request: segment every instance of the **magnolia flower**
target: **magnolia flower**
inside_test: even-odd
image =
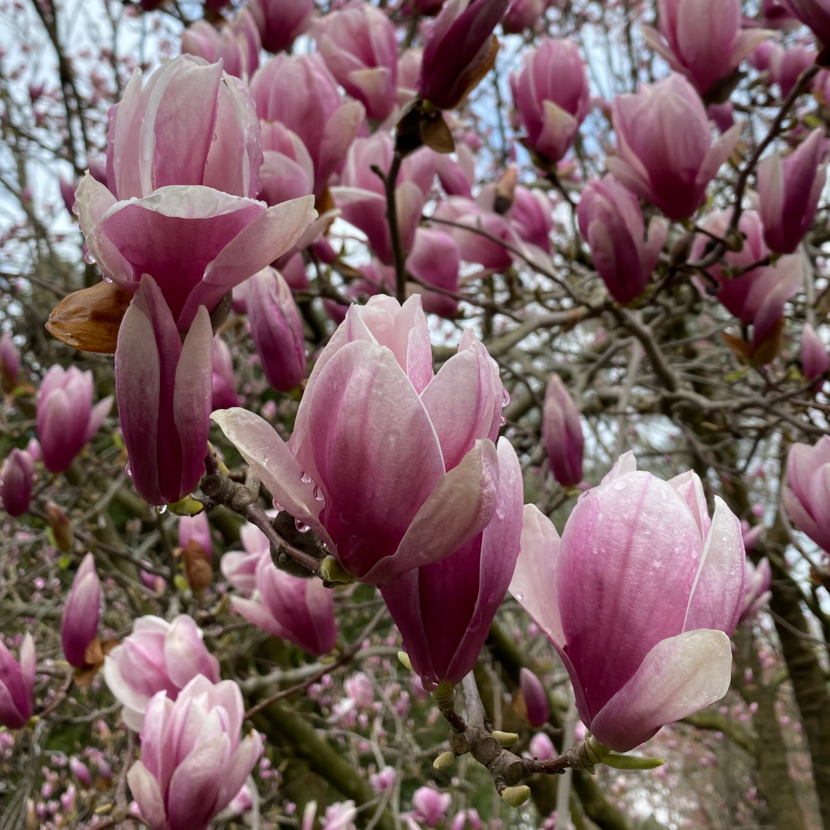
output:
[[[241,741],[239,737],[245,710],[239,686],[233,680],[214,684],[204,676],[197,676],[186,685],[174,702],[165,691],[160,691],[149,701],[141,733],[142,757],[131,766],[128,773],[128,782],[139,807],[142,818],[153,830],[205,830],[213,817],[226,807],[239,792],[262,752],[262,743],[258,733],[253,731]]]
[[[621,753],[630,750],[652,737],[664,724],[678,720],[723,697],[731,679],[731,637],[744,606],[744,552],[739,521],[718,497],[714,515],[710,520],[701,483],[695,473],[686,473],[666,482],[638,469],[632,453],[623,455],[599,486],[584,494],[568,519],[561,540],[551,522],[532,505],[526,505],[520,558],[509,590],[552,642],[571,676],[580,717],[599,742]]]
[[[286,444],[266,421],[242,408],[214,412],[214,418],[279,504],[299,521],[315,531],[342,566],[366,583],[381,584],[411,569],[444,559],[483,531],[493,518],[498,490],[499,463],[494,442],[500,425],[503,393],[496,366],[482,345],[466,334],[457,352],[434,377],[428,326],[417,294],[402,306],[388,296],[372,297],[366,306],[353,306],[317,361],[302,398],[290,443]]]
[[[136,731],[141,731],[145,713],[152,697],[163,691],[171,701],[176,699],[180,691],[192,680],[202,674],[211,684],[219,681],[219,664],[215,657],[209,654],[202,641],[202,633],[190,616],[180,615],[171,624],[158,617],[147,616],[136,619],[131,634],[105,658],[104,677],[111,692],[124,706],[122,717],[127,726]]]

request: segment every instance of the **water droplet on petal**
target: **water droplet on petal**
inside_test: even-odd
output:
[[[301,481],[306,484],[307,484],[311,483],[313,479],[304,471],[302,471],[301,477]]]
[[[507,422],[506,418],[502,415],[500,418],[500,427],[501,427],[505,426]]]
[[[108,283],[112,283],[113,281],[109,276],[105,275],[104,274],[103,279],[104,281]]]
[[[614,489],[617,490],[622,490],[626,488],[626,482],[622,479],[620,479],[614,482]]]
[[[503,388],[502,402],[501,406],[503,408],[509,405],[511,399],[508,390],[505,388]]]
[[[319,485],[315,483],[313,494],[314,499],[321,502],[325,500],[325,497]]]
[[[273,507],[277,512],[281,512],[285,509],[275,500],[273,500]]]
[[[128,478],[132,478],[132,471],[129,463],[128,462],[125,468],[125,474]]]
[[[155,508],[155,512],[160,515],[162,515],[166,513],[167,509],[167,505],[166,504],[164,505],[156,506]]]
[[[74,202],[72,208],[72,212],[75,216],[80,214],[80,208],[77,202]]]
[[[97,261],[91,251],[87,251],[84,256],[85,261],[90,265],[94,265]]]
[[[295,526],[296,530],[300,533],[305,533],[310,530],[309,526],[304,523],[299,519],[295,519]]]

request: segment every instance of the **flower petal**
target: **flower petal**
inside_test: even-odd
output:
[[[681,719],[722,698],[728,690],[731,677],[732,656],[729,638],[721,631],[700,629],[662,640],[650,651],[631,680],[610,700],[591,722],[591,731],[600,742],[619,752],[631,750],[651,737],[665,724]]]
[[[439,481],[412,521],[395,554],[379,561],[361,580],[370,584],[382,584],[410,569],[439,561],[464,545],[487,527],[494,514],[499,484],[498,458],[495,446],[489,439],[479,440],[458,466],[446,473]]]

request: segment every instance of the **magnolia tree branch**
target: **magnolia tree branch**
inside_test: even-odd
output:
[[[308,571],[308,575],[322,578],[320,559],[289,544],[274,528],[273,521],[264,510],[259,507],[257,498],[258,482],[254,488],[231,480],[228,476],[220,472],[213,456],[209,454],[206,460],[207,473],[202,479],[200,487],[204,497],[201,501],[207,507],[223,505],[242,516],[261,530],[269,540],[275,560],[278,564],[285,565],[290,560]]]
[[[396,298],[401,303],[405,302],[407,276],[405,262],[405,253],[403,248],[397,211],[396,191],[398,178],[403,158],[400,152],[395,151],[389,171],[385,173],[376,165],[372,165],[372,170],[380,178],[384,185],[387,209],[386,213],[394,259],[396,282]]]

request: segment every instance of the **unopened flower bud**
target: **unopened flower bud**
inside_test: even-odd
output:
[[[506,803],[513,808],[517,808],[524,804],[528,799],[531,792],[529,787],[525,785],[509,787],[502,791],[501,796]]]
[[[520,736],[516,733],[511,733],[500,731],[495,731],[491,734],[499,743],[502,747],[508,747],[513,745],[518,742]]]
[[[433,764],[434,769],[441,771],[448,769],[454,762],[455,758],[455,754],[450,751],[446,751],[438,756],[434,761]]]
[[[69,553],[72,549],[74,540],[71,523],[62,508],[51,500],[46,507],[47,515],[50,527],[54,540],[55,546],[64,553]]]
[[[72,774],[76,779],[80,786],[86,788],[91,786],[93,782],[92,776],[87,766],[75,756],[71,756],[69,760],[69,768]]]
[[[528,721],[535,727],[541,727],[549,718],[549,704],[547,695],[538,677],[528,669],[522,668],[520,674],[520,686],[525,705]]]

